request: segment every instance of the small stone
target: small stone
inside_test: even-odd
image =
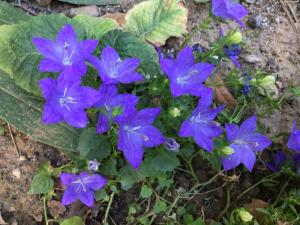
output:
[[[53,0],[35,0],[38,4],[40,6],[44,7],[48,6],[51,2]]]
[[[85,15],[89,16],[96,17],[100,16],[99,8],[96,6],[85,6],[83,7],[73,8],[69,10],[68,14],[71,18],[72,17],[79,15]]]
[[[18,169],[14,169],[12,172],[12,175],[16,177],[18,179],[20,179],[21,175],[21,173],[20,169],[16,168]]]
[[[257,14],[253,15],[249,17],[247,22],[249,26],[253,29],[259,28],[263,28],[263,24],[265,19],[264,18],[261,14]]]
[[[262,62],[261,61],[261,58],[255,55],[247,55],[242,58],[246,61],[245,62],[253,64],[258,63]]]
[[[256,0],[245,0],[247,3],[252,4],[256,2]]]

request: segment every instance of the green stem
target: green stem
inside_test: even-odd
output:
[[[47,214],[46,203],[46,197],[43,197],[43,208],[45,221],[45,225],[48,225],[49,223]]]
[[[227,211],[230,206],[230,202],[231,198],[230,200],[231,195],[230,191],[232,187],[232,184],[227,188],[226,193],[226,205],[224,209],[220,212],[217,218],[217,221],[220,221],[223,216]]]
[[[115,193],[113,191],[111,195],[110,194],[110,199],[106,210],[105,215],[103,222],[103,225],[107,224],[107,220],[108,216],[111,206],[114,196]]]

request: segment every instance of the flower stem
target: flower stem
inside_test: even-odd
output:
[[[107,220],[108,216],[111,206],[114,196],[115,193],[113,191],[111,195],[110,194],[110,199],[106,210],[105,215],[103,222],[103,225],[106,225],[107,224]]]

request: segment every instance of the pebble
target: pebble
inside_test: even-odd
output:
[[[260,14],[256,14],[251,16],[250,16],[247,21],[248,25],[253,29],[259,28],[263,28],[263,24],[265,20],[263,16]]]
[[[69,10],[70,11],[66,13],[68,16],[73,17],[79,15],[85,15],[89,16],[96,17],[100,16],[100,12],[98,7],[96,6],[85,6],[83,7],[73,8]]]
[[[21,175],[21,173],[20,169],[16,168],[18,169],[14,169],[12,172],[12,175],[16,177],[18,179],[20,179]]]
[[[245,0],[247,3],[252,4],[256,2],[256,0]]]
[[[39,6],[44,7],[48,6],[51,2],[53,0],[35,0],[38,4]]]
[[[262,62],[261,61],[261,58],[255,55],[247,55],[242,58],[246,61],[245,62],[253,64],[258,63]]]

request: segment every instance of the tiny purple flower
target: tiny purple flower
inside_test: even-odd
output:
[[[251,89],[250,84],[250,80],[251,82],[252,78],[246,71],[243,75],[244,79],[244,86],[242,90],[242,94],[245,95],[247,95]]]
[[[176,142],[177,141],[173,138],[166,138],[164,143],[163,144],[164,148],[169,151],[178,152],[180,147],[180,144]]]
[[[96,129],[97,133],[103,133],[108,131],[109,129],[109,121],[112,120],[116,119],[121,116],[125,116],[135,111],[135,107],[138,101],[138,97],[134,95],[128,94],[117,94],[117,87],[114,85],[102,85],[99,90],[100,98],[100,100],[96,106],[98,107],[102,107],[102,110],[100,110],[98,122]]]
[[[60,31],[56,37],[56,41],[55,42],[51,40],[38,37],[34,37],[32,40],[36,48],[45,58],[40,62],[39,69],[42,72],[65,72],[72,76],[70,79],[84,75],[87,71],[87,67],[85,61],[93,52],[98,44],[98,40],[85,40],[78,42],[75,32],[71,25],[67,24]]]
[[[88,161],[88,169],[95,172],[98,171],[100,163],[95,159],[93,160]]]
[[[287,147],[297,152],[300,152],[300,130],[296,130],[296,120],[294,120],[294,125],[291,131],[291,132],[287,145]]]
[[[239,55],[241,51],[240,46],[238,44],[234,44],[230,46],[225,45],[224,48],[225,53],[231,60],[236,67],[239,68],[241,67],[239,62],[238,61]]]
[[[62,204],[64,205],[68,205],[78,200],[78,199],[83,203],[89,207],[93,207],[94,203],[94,192],[101,189],[106,185],[107,181],[105,178],[100,175],[97,174],[89,175],[88,172],[83,172],[78,175],[67,173],[61,173],[60,177],[61,181],[61,182],[66,188],[63,195],[62,200]]]
[[[235,20],[240,26],[244,28],[245,26],[243,22],[240,20],[248,14],[248,10],[242,5],[238,3],[233,2],[233,0],[212,0],[212,13],[216,16],[220,17],[224,19],[228,19]]]
[[[193,51],[191,47],[187,46],[179,53],[176,60],[166,58],[162,58],[160,53],[160,64],[163,71],[168,77],[170,81],[170,85],[172,96],[177,97],[186,94],[197,96],[202,96],[202,94],[207,92],[206,91],[210,89],[203,84],[213,71],[214,65],[207,63],[194,63],[194,58]]]
[[[155,126],[151,125],[160,112],[160,108],[147,108],[141,110],[137,112],[134,112],[128,115],[117,118],[116,121],[119,126],[119,132],[118,149],[124,153],[126,159],[131,165],[134,169],[138,169],[142,163],[143,153],[143,147],[150,148],[157,146],[163,143],[165,139],[159,130]]]
[[[89,59],[92,65],[98,70],[100,78],[101,78],[104,84],[110,84],[125,83],[123,84],[132,83],[137,81],[141,81],[144,79],[143,76],[135,71],[140,63],[140,59],[135,58],[131,58],[121,59],[115,49],[107,45],[102,51],[101,56],[101,61],[97,57],[91,56]]]
[[[223,106],[216,108],[217,109],[210,108],[212,101],[212,93],[210,90],[207,94],[203,96],[199,102],[197,108],[193,112],[189,118],[182,123],[179,133],[179,137],[192,137],[199,146],[208,151],[211,152],[213,151],[213,139],[219,136],[223,133],[223,129],[218,123],[213,120],[217,115],[223,108]]]
[[[254,166],[256,159],[256,151],[262,151],[266,148],[272,144],[271,140],[257,132],[256,131],[256,116],[252,116],[243,122],[240,127],[235,124],[226,124],[227,139],[231,145],[229,145],[234,151],[234,153],[222,158],[222,163],[225,170],[229,170],[235,168],[241,163],[245,165],[247,169],[251,172]]]
[[[40,79],[39,84],[46,102],[44,106],[44,109],[42,117],[42,122],[45,124],[50,124],[57,123],[65,121],[68,125],[79,128],[83,128],[86,127],[88,121],[86,113],[84,109],[90,108],[99,101],[100,97],[98,92],[90,87],[86,87],[80,86],[80,82],[69,79],[64,78],[69,74],[61,74],[57,80],[50,78]]]
[[[272,163],[268,163],[267,166],[267,168],[274,172],[279,172],[282,165],[287,159],[287,157],[284,152],[280,151],[277,151],[274,155],[274,161]]]

